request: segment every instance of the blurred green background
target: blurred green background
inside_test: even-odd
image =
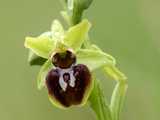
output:
[[[160,44],[160,0],[95,0],[90,9],[84,14],[92,22],[93,26],[90,35],[93,42],[97,44],[107,52],[113,55],[117,60],[117,64],[128,77],[129,87],[125,104],[125,107],[121,116],[121,120],[160,120]],[[38,91],[36,87],[36,80],[35,80],[39,67],[30,67],[27,62],[27,51],[23,45],[25,36],[36,36],[45,31],[49,30],[52,20],[56,18],[60,18],[59,12],[62,8],[62,7],[58,0],[0,0],[0,79],[0,120],[75,120],[94,120],[95,118],[94,114],[88,107],[80,108],[73,108],[66,111],[58,109],[52,106],[48,100],[46,90]],[[110,96],[111,88],[113,88],[112,83],[102,79],[102,82],[106,85],[104,87],[106,96]]]

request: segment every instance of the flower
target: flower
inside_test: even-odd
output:
[[[60,108],[66,108],[75,105],[81,106],[85,104],[89,97],[93,87],[94,79],[92,75],[95,69],[101,68],[107,66],[115,65],[115,61],[113,57],[105,53],[101,50],[95,45],[89,43],[88,37],[88,33],[91,26],[88,20],[83,20],[78,24],[69,28],[66,32],[63,28],[61,24],[57,19],[52,23],[51,31],[45,33],[38,37],[26,37],[25,43],[25,47],[31,50],[31,53],[29,58],[33,58],[35,55],[46,60],[42,67],[38,75],[38,88],[40,89],[47,86],[50,101],[56,106]]]
[[[92,87],[92,83],[91,74],[89,70],[86,65],[80,64],[76,65],[76,56],[69,50],[61,52],[58,53],[55,53],[52,58],[52,62],[56,68],[51,69],[47,75],[46,80],[46,84],[48,91],[50,97],[53,102],[53,99],[58,101],[63,107],[68,107],[72,105],[78,105],[83,104],[84,99],[85,100],[87,92],[85,91],[91,91]]]

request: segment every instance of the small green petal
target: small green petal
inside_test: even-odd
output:
[[[54,20],[52,24],[51,31],[52,31],[52,35],[53,39],[62,40],[64,35],[64,29],[60,22],[58,20]]]
[[[104,66],[107,65],[113,65],[115,61],[113,57],[100,51],[92,49],[80,49],[77,53],[77,63],[83,64],[88,66],[91,71],[92,71],[99,68]]]
[[[36,38],[30,37],[26,37],[25,44],[24,44],[26,48],[28,48],[34,52],[36,54],[41,57],[45,58],[49,58],[49,56],[51,52],[55,47],[55,41],[48,37],[40,37]]]
[[[64,44],[65,44],[71,48],[75,51],[77,51],[82,45],[88,34],[89,28],[90,30],[91,25],[88,20],[83,20],[82,22],[70,28],[65,35],[64,40]]]
[[[50,69],[51,70],[53,67],[52,63],[50,59],[49,58],[41,68],[37,78],[37,83],[38,89],[42,89],[45,85],[45,79]]]

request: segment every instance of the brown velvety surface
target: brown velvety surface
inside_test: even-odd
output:
[[[59,83],[60,72],[59,69],[52,69],[48,74],[46,78],[46,84],[48,89],[49,95],[50,95],[60,102],[64,107],[68,107],[72,105],[77,105],[81,103],[83,99],[85,91],[91,82],[91,75],[88,69],[85,65],[80,64],[73,67],[73,74],[75,77],[76,79],[74,88],[69,85],[69,81],[68,81],[70,77],[68,73],[64,73],[63,76],[64,80],[67,84],[67,87],[65,92],[61,87]]]

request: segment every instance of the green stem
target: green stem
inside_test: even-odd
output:
[[[77,24],[81,21],[83,14],[83,12],[87,9],[88,9],[91,4],[93,0],[65,0],[66,6],[68,7],[65,7],[69,17],[70,18],[70,22],[72,26]]]
[[[73,15],[72,13],[71,21],[72,25],[76,25],[77,24],[81,21],[83,13],[83,9],[82,11],[79,6],[76,4],[74,4]]]

